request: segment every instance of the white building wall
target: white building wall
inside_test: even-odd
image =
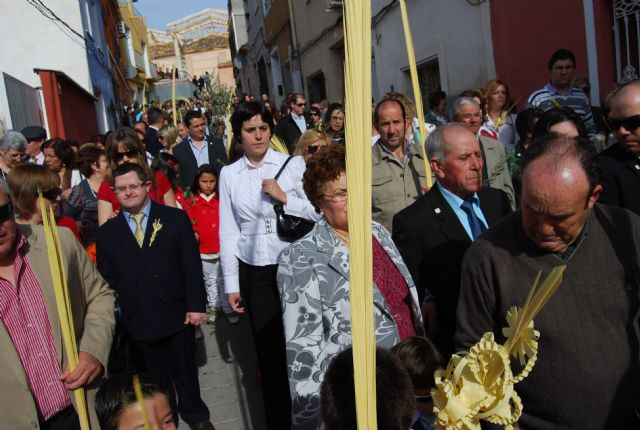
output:
[[[476,7],[462,0],[406,0],[407,8],[412,32],[416,60],[418,64],[438,57],[442,89],[451,97],[467,89],[480,87],[495,76],[489,5],[487,1]],[[375,57],[375,74],[377,82],[377,93],[383,95],[393,87],[395,91],[401,91],[413,98],[410,77],[408,71],[408,61],[400,8],[396,3],[377,25],[372,28],[372,45]],[[373,16],[392,1],[389,0],[373,0]]]
[[[92,93],[87,57],[83,41],[60,24],[56,24],[44,16],[26,1],[0,0],[0,9],[3,20],[0,29],[0,70],[33,87],[41,87],[39,76],[33,72],[34,68],[58,70],[63,72],[90,93]],[[59,17],[79,33],[83,32],[82,18],[77,0],[47,0],[45,4]],[[6,99],[6,92],[2,91],[0,95],[0,115],[10,121],[10,116]]]

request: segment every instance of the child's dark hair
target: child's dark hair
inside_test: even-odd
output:
[[[179,160],[171,154],[165,152],[161,152],[154,159],[151,164],[151,169],[155,172],[160,172],[167,177],[170,182],[173,191],[177,190],[179,186],[178,179],[174,169],[174,165],[179,164]]]
[[[213,175],[216,179],[216,184],[215,191],[217,194],[218,188],[218,183],[219,173],[215,167],[210,164],[202,164],[197,170],[194,176],[193,181],[191,185],[191,190],[194,195],[200,193],[199,185],[199,181],[200,177],[204,174],[209,174]]]
[[[95,405],[96,412],[101,430],[117,430],[118,426],[118,421],[125,409],[130,405],[137,402],[133,384],[133,374],[129,372],[113,376],[104,381],[96,394]],[[168,393],[156,383],[141,374],[140,379],[141,390],[144,398],[149,398],[157,394],[163,394],[169,398]]]
[[[435,385],[434,375],[435,371],[444,367],[444,358],[437,348],[429,339],[423,337],[414,336],[405,339],[393,347],[392,350],[402,363],[408,372],[413,384],[414,389],[433,388]]]

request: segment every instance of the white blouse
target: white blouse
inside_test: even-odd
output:
[[[281,253],[289,243],[281,240],[276,233],[276,219],[273,207],[274,201],[270,196],[262,192],[262,180],[274,178],[280,168],[289,156],[278,152],[269,148],[260,166],[255,166],[244,156],[233,164],[224,167],[221,172],[219,182],[219,202],[221,261],[225,289],[227,294],[239,291],[238,258],[249,265],[260,266],[277,264]],[[306,166],[302,157],[296,156],[289,162],[277,181],[279,186],[287,195],[287,204],[283,206],[285,213],[318,222],[320,216],[308,200],[303,189],[302,179]]]

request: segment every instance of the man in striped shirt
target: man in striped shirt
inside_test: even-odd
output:
[[[593,137],[597,132],[596,126],[593,118],[589,100],[586,94],[581,89],[570,86],[574,76],[576,61],[574,54],[570,51],[565,49],[560,49],[553,53],[549,61],[548,66],[550,73],[550,81],[542,88],[533,92],[528,98],[526,107],[535,107],[546,111],[555,107],[567,106],[576,112],[583,119],[589,137]]]

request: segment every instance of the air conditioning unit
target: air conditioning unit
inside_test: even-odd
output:
[[[326,1],[327,5],[327,9],[331,10],[332,9],[341,9],[344,3],[344,0],[328,0]]]
[[[119,21],[117,24],[117,31],[119,36],[122,37],[126,37],[127,32],[127,28],[124,22],[123,21]]]

